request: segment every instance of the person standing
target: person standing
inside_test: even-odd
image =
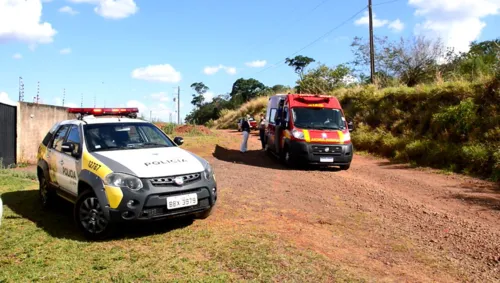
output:
[[[259,128],[260,142],[261,140],[262,150],[266,149],[265,148],[265,121],[264,114],[261,114],[260,117]]]
[[[242,128],[243,139],[240,150],[243,154],[244,153],[247,151],[247,144],[250,131],[250,125],[248,121],[249,115],[246,116],[248,117],[243,118],[242,121],[241,130]]]

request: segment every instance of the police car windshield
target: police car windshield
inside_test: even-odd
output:
[[[294,107],[292,110],[292,118],[295,126],[299,128],[309,129],[334,130],[345,130],[345,125],[344,118],[341,111],[339,109],[325,108],[316,108]]]
[[[175,145],[166,135],[153,125],[145,123],[108,123],[104,124],[92,124],[84,125],[84,135],[88,150],[92,152],[98,151],[119,150],[164,147],[171,147]]]

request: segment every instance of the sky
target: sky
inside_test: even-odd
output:
[[[283,62],[286,57],[302,55],[314,58],[317,62],[333,66],[353,60],[350,44],[355,36],[368,37],[367,0],[185,0],[181,1],[157,0],[0,0],[0,102],[15,103],[19,95],[19,76],[24,82],[24,101],[33,102],[39,88],[40,103],[62,105],[64,95],[64,106],[80,107],[83,98],[83,107],[137,107],[144,116],[169,121],[171,113],[176,118],[176,105],[173,100],[180,86],[180,108],[181,120],[192,110],[191,99],[194,92],[189,86],[195,82],[204,82],[211,90],[205,95],[208,102],[215,95],[230,93],[233,82],[239,78],[254,78],[269,86],[280,84],[293,86],[298,76]],[[387,36],[393,39],[418,35],[442,39],[446,45],[461,51],[467,51],[470,42],[498,38],[500,23],[500,0],[373,0],[374,36]]]

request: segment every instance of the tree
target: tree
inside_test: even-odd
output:
[[[252,78],[246,79],[240,78],[234,82],[230,95],[232,100],[238,103],[243,103],[248,101],[256,97],[263,95],[267,88],[264,84],[257,80]]]
[[[200,82],[196,82],[192,84],[191,87],[192,88],[195,90],[196,94],[192,94],[193,98],[191,102],[194,106],[198,107],[198,108],[202,106],[205,100],[204,95],[209,89],[204,83]]]
[[[315,61],[314,59],[306,56],[298,55],[293,58],[286,58],[285,63],[289,65],[287,66],[293,67],[295,71],[299,76],[302,79],[304,71],[307,66]]]
[[[320,64],[319,66],[315,68],[310,70],[305,74],[301,80],[297,81],[298,86],[297,87],[301,93],[313,93],[317,94],[322,93],[327,93],[338,88],[344,87],[349,83],[348,80],[352,72],[352,71],[347,65],[341,64],[334,68],[330,68],[324,64]]]
[[[392,42],[388,41],[387,37],[381,38],[375,37],[376,45],[374,52],[375,58],[375,70],[384,76],[386,80],[392,77],[396,78],[408,86],[413,86],[419,83],[427,82],[434,79],[438,66],[439,61],[445,57],[445,50],[441,41],[437,40],[433,41],[421,36],[404,40],[402,37],[399,42]],[[351,45],[353,49],[355,60],[352,62],[355,67],[368,67],[370,60],[370,51],[368,42],[364,41],[360,38],[356,37]]]

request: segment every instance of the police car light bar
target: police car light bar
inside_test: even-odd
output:
[[[128,115],[134,113],[138,113],[138,108],[69,108],[67,113],[72,113],[76,114],[87,115],[101,116],[108,115]]]

